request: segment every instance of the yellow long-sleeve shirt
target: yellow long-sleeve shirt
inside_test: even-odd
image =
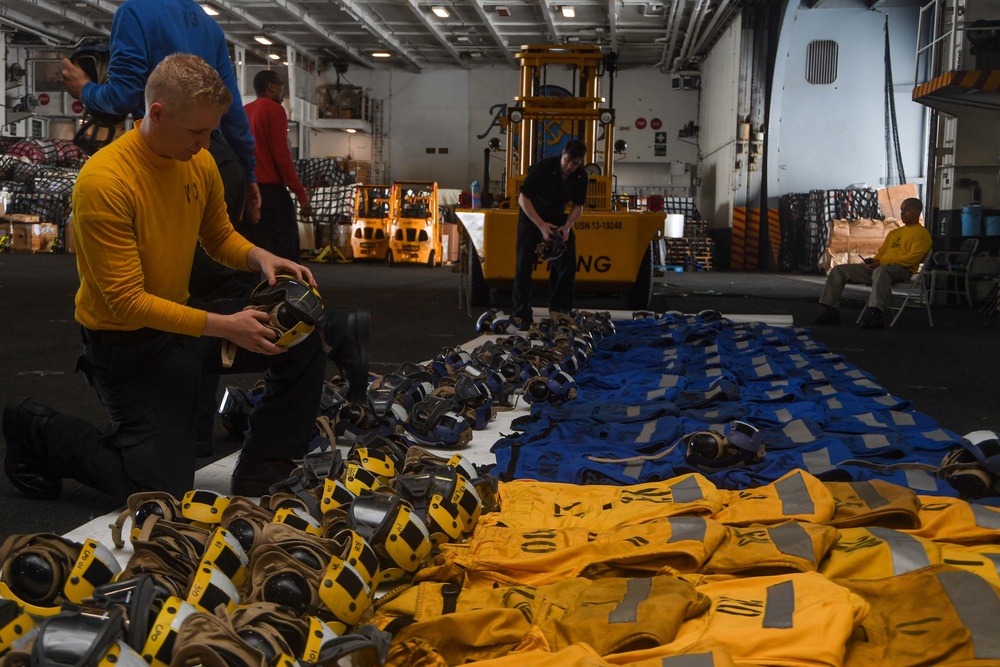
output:
[[[881,246],[874,256],[882,265],[897,264],[906,268],[914,275],[917,271],[920,263],[932,245],[932,237],[926,228],[919,224],[914,224],[896,228],[889,232]]]
[[[154,154],[135,128],[95,154],[81,169],[73,192],[73,218],[80,285],[76,297],[75,319],[90,330],[133,330],[145,327],[200,337],[208,318],[205,311],[187,307],[188,287],[195,248],[199,239],[209,255],[229,267],[248,270],[247,256],[253,245],[234,230],[226,212],[221,176],[209,151],[202,150],[186,163]]]

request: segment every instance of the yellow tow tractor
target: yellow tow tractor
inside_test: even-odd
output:
[[[589,147],[585,167],[589,175],[589,191],[582,216],[575,226],[577,257],[576,292],[621,293],[628,308],[647,309],[652,298],[653,240],[663,233],[665,212],[628,210],[627,200],[613,197],[613,172],[615,113],[600,94],[602,72],[613,76],[617,61],[614,54],[602,54],[599,46],[524,46],[516,56],[520,62],[520,91],[500,121],[506,135],[506,190],[502,208],[456,210],[467,237],[462,265],[470,306],[489,306],[496,291],[513,286],[519,190],[530,167],[543,158],[560,155],[564,145],[571,139],[581,140]],[[547,263],[537,262],[532,275],[536,284],[548,280]]]
[[[389,249],[387,259],[390,265],[397,263],[420,263],[432,267],[440,265],[442,261],[442,221],[438,198],[438,187],[436,182],[403,181],[394,183],[392,187],[392,218],[390,226]]]
[[[392,204],[391,187],[386,185],[363,185],[355,188],[352,215],[351,243],[354,259],[372,259],[380,261],[386,260],[388,256],[388,241],[389,227],[392,216]]]

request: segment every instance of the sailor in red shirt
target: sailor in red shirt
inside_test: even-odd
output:
[[[284,82],[275,70],[263,70],[256,75],[253,82],[257,99],[244,107],[250,123],[250,128],[255,140],[256,175],[261,194],[261,212],[259,222],[255,224],[245,221],[240,231],[251,241],[277,255],[296,262],[301,257],[295,207],[288,192],[289,188],[297,197],[303,218],[311,217],[312,212],[307,193],[296,173],[288,145],[286,112],[281,103],[284,96]]]

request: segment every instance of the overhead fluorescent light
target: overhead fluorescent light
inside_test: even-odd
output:
[[[207,4],[202,4],[201,6],[205,12],[207,14],[211,16],[215,16],[219,15],[219,11]]]
[[[450,13],[446,7],[440,6],[432,6],[431,10],[437,17],[442,18],[448,18],[450,15]]]
[[[262,35],[254,36],[254,40],[263,45],[272,45],[273,41]]]
[[[575,18],[575,11],[574,7],[566,5],[561,6],[561,12],[564,18]]]
[[[273,60],[278,60],[282,57],[280,55],[273,53],[269,54],[268,53],[268,57]]]
[[[495,10],[496,14],[500,17],[510,17],[510,12],[508,6],[503,6],[497,5],[499,6],[495,6]]]
[[[375,58],[388,58],[392,56],[389,52],[379,51],[377,52],[373,52],[372,51],[371,56]]]

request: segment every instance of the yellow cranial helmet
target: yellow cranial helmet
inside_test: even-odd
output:
[[[282,275],[276,277],[274,286],[265,281],[256,287],[251,296],[256,307],[269,314],[268,326],[276,331],[279,337],[274,343],[280,347],[291,347],[305,339],[316,327],[322,324],[325,318],[322,299],[319,293],[307,284],[293,277]]]

